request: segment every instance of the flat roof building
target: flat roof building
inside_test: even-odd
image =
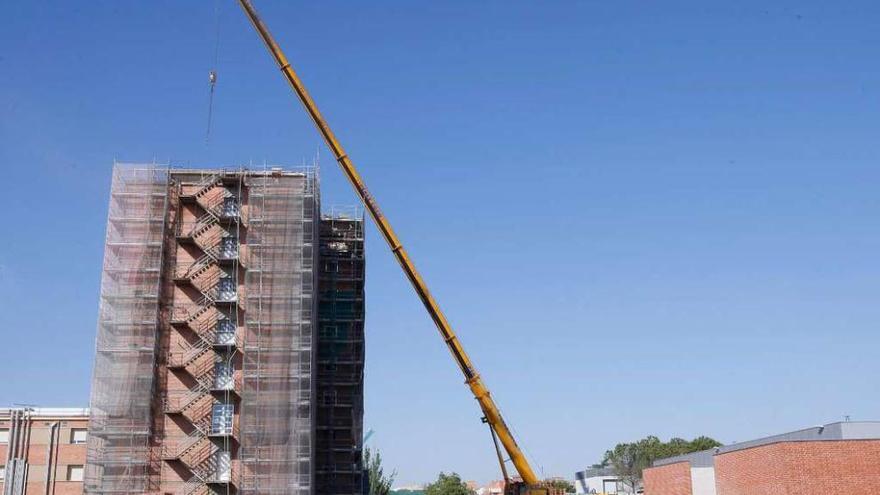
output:
[[[632,488],[621,482],[619,477],[615,474],[613,468],[607,467],[600,467],[598,468],[590,468],[575,473],[575,488],[577,494],[619,494],[632,493]]]
[[[42,494],[49,495],[78,495],[83,493],[83,478],[86,455],[88,408],[31,408],[0,408],[0,488],[4,495]]]
[[[880,485],[880,422],[837,422],[819,426],[655,461],[644,473],[645,495],[777,495],[783,493],[845,493],[849,495],[875,495]]]

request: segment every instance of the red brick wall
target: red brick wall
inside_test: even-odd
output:
[[[645,495],[692,495],[692,491],[690,463],[685,461],[677,463],[645,469],[643,472],[644,492]]]
[[[71,429],[88,428],[88,416],[41,416],[33,415],[29,424],[30,428],[29,443],[27,447],[27,460],[29,468],[26,484],[27,493],[42,495],[46,490],[45,482],[47,470],[51,470],[53,479],[49,493],[55,495],[79,495],[83,493],[83,483],[79,481],[67,481],[68,466],[73,465],[85,466],[86,462],[86,444],[71,444]],[[52,423],[58,423],[56,442],[51,467],[45,466]],[[2,444],[0,448],[0,466],[6,463],[8,444]],[[11,424],[6,416],[0,419],[0,428],[9,429]],[[5,483],[0,481],[0,492],[5,488]]]
[[[834,441],[784,442],[715,455],[717,495],[798,495],[812,493],[837,493],[851,495],[877,495],[880,491],[880,440],[842,440]]]

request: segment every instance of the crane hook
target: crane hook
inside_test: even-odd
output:
[[[215,70],[209,70],[209,95],[208,116],[206,134],[205,138],[206,144],[210,142],[213,108],[213,101],[215,86],[217,79],[217,74]]]

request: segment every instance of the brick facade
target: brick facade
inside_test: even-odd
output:
[[[705,451],[668,459],[668,463],[646,469],[643,474],[645,495],[787,495],[818,494],[877,495],[880,490],[880,438],[870,438],[814,440],[814,438],[783,440],[778,436],[751,442],[721,448],[719,452]],[[697,487],[693,462],[703,471],[711,471],[714,464],[714,481],[708,477]],[[805,430],[787,435],[823,434],[824,428],[815,431]]]
[[[0,482],[0,491],[16,493],[60,495],[78,495],[83,494],[82,471],[86,462],[86,447],[84,436],[88,425],[88,412],[84,409],[64,409],[42,408],[43,409],[18,410],[0,409],[0,432],[2,436],[0,443],[0,469],[3,473],[3,478]],[[15,468],[16,464],[23,466],[18,472]],[[14,485],[7,487],[8,482]]]
[[[649,468],[643,471],[644,495],[692,495],[691,471],[689,462],[680,462],[671,464]]]
[[[880,440],[842,440],[836,441],[783,442],[715,455],[715,462],[717,495],[779,495],[815,493],[838,493],[850,495],[876,495],[880,489]]]

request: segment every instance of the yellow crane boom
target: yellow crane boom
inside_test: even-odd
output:
[[[277,63],[282,73],[300,100],[345,174],[364,204],[429,314],[465,377],[465,382],[478,402],[487,422],[497,436],[524,483],[529,486],[523,488],[532,492],[543,491],[534,472],[504,421],[499,410],[448,321],[386,218],[355,168],[354,164],[332,131],[284,54],[255,10],[250,0],[238,0],[241,6]]]

